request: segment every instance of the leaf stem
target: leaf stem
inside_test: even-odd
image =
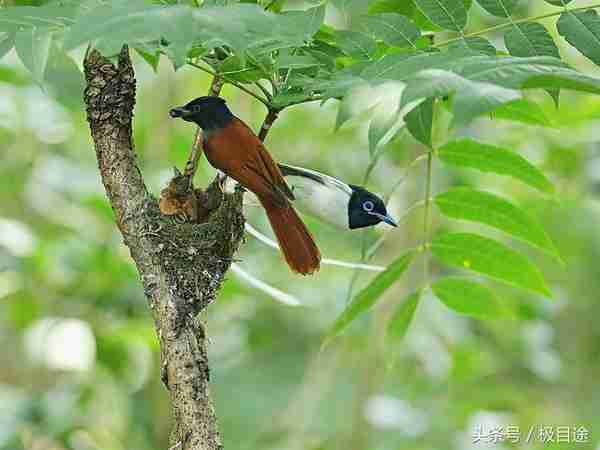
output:
[[[272,100],[272,94],[259,82],[261,81],[256,81],[254,84],[262,91],[266,98],[270,101]]]
[[[367,260],[368,243],[367,242],[368,233],[368,229],[363,229],[361,233],[361,251],[360,262],[363,263]],[[373,170],[376,166],[378,162],[379,158],[377,154],[375,155],[371,155],[370,161],[363,178],[363,185],[367,185]],[[349,284],[347,296],[347,302],[351,302],[352,297],[355,285],[360,275],[360,270],[354,270]],[[381,154],[381,151],[378,153]]]
[[[253,55],[248,54],[247,57],[254,65],[260,69],[267,78],[272,88],[273,95],[277,94],[279,87],[278,83],[273,75],[273,73],[268,70],[260,61],[252,56]]]
[[[214,76],[213,80],[209,89],[209,95],[211,96],[215,96],[215,97],[219,96],[221,91],[224,84],[224,80],[223,78],[219,76]]]
[[[430,221],[431,199],[432,171],[432,165],[433,153],[429,152],[427,156],[426,177],[426,186],[424,212],[424,224],[423,249],[425,249],[429,243],[430,239]],[[429,259],[427,254],[424,254],[424,278],[423,283],[426,284],[429,277]]]
[[[420,208],[425,206],[427,200],[423,199],[415,203],[407,209],[404,212],[400,218],[396,220],[398,226],[402,225],[410,216],[413,212]],[[370,260],[381,246],[384,242],[389,232],[384,234],[367,250],[366,255],[366,261],[370,261]]]
[[[201,128],[197,127],[191,151],[184,169],[184,176],[187,177],[189,189],[193,189],[193,179],[198,167],[199,160],[202,153],[202,146],[203,134]],[[225,81],[220,76],[215,76],[212,81],[208,93],[211,96],[219,96],[221,90]]]
[[[377,165],[378,162],[383,153],[383,149],[382,151],[380,147],[380,150],[373,154],[368,166],[363,177],[362,184],[365,185],[367,184],[373,171]],[[386,147],[381,147],[384,148]]]
[[[403,174],[400,178],[384,196],[384,202],[388,207],[391,197],[398,188],[401,185],[407,180],[411,169],[418,165],[422,161],[426,160],[430,155],[433,156],[434,150],[429,150],[429,151],[418,156],[410,163],[406,167]],[[400,225],[409,217],[412,212],[419,208],[424,207],[426,203],[426,198],[417,202],[407,209],[397,221],[397,224]],[[366,261],[369,261],[375,254],[384,242],[388,235],[387,233],[379,238],[366,252]]]
[[[300,101],[288,103],[287,106],[293,106],[297,105],[314,101],[319,101],[324,99],[325,98],[321,95],[318,95],[318,94],[311,97]]]
[[[437,48],[445,46],[449,44],[463,40],[465,38],[478,36],[499,30],[518,24],[532,21],[536,21],[560,15],[566,12],[576,12],[596,8],[600,8],[600,2],[592,5],[584,6],[573,8],[561,8],[561,10],[536,16],[514,20],[473,32],[462,34],[461,36],[449,39],[438,43],[431,47]]]
[[[264,10],[267,11],[278,1],[276,0],[272,0],[265,6]]]
[[[269,99],[264,98],[241,84],[227,77],[217,73],[212,70],[195,63],[189,60],[188,64],[200,70],[210,74],[216,77],[221,77],[225,81],[243,91],[249,95],[253,97],[262,103],[268,108],[270,107]]]
[[[411,169],[418,165],[421,161],[425,160],[432,151],[430,151],[420,155],[407,165],[402,176],[399,179],[392,187],[384,196],[384,201],[386,204],[389,203],[390,199],[397,189],[405,182],[409,175]]]

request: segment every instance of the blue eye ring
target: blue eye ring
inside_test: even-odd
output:
[[[374,203],[372,201],[368,200],[369,201],[365,201],[362,206],[364,211],[369,212],[373,211],[374,207]]]

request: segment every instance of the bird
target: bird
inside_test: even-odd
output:
[[[282,163],[278,163],[279,168],[285,180],[290,187],[295,197],[293,203],[294,207],[303,213],[311,216],[342,230],[351,230],[374,226],[382,222],[397,228],[397,223],[388,213],[384,202],[380,197],[361,186],[346,183],[338,178],[307,168]],[[235,183],[231,182],[226,185],[228,190],[233,190]],[[256,203],[249,198],[247,204],[252,205]]]
[[[279,163],[279,168],[295,197],[294,205],[302,212],[312,216],[343,230],[353,230],[376,225],[383,222],[397,228],[395,220],[388,214],[385,204],[381,198],[361,186],[346,183],[337,178],[306,168]]]
[[[250,127],[232,113],[223,98],[215,96],[204,96],[195,99],[180,107],[173,108],[168,112],[172,118],[178,118],[197,124],[203,131],[203,149],[209,163],[214,167],[235,180],[257,196],[265,211],[286,261],[293,272],[306,275],[319,271],[321,254],[311,234],[290,203],[296,198],[285,180],[279,168],[263,144]]]

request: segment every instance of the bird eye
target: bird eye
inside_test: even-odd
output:
[[[363,209],[367,212],[371,212],[374,208],[374,203],[371,201],[367,201],[363,203]]]

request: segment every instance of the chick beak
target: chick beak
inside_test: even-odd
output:
[[[379,214],[381,213],[372,212],[371,214],[379,218],[381,221],[386,223],[394,227],[396,227],[398,226],[394,219],[391,216],[387,215]]]
[[[190,115],[190,111],[183,107],[176,107],[178,108],[174,108],[169,111],[169,115],[173,118],[185,118],[185,117]]]

